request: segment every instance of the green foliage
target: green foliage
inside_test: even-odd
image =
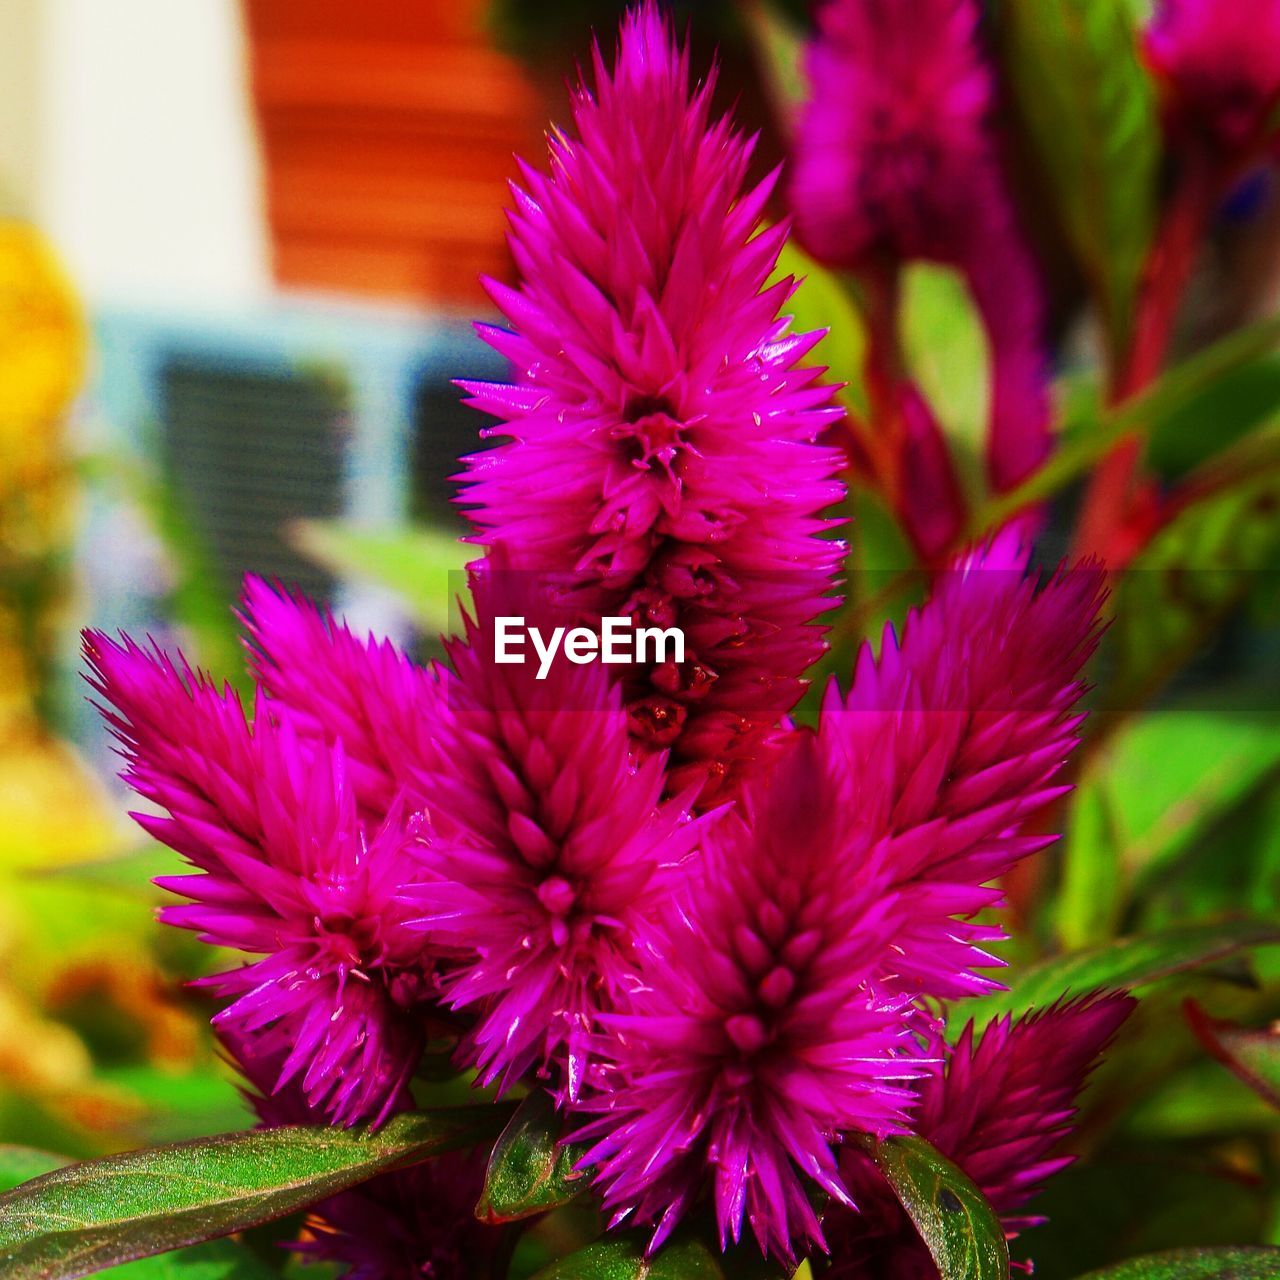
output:
[[[383,588],[393,594],[424,629],[433,634],[449,633],[452,623],[452,597],[463,589],[462,570],[476,554],[450,535],[423,527],[397,527],[369,529],[339,522],[303,521],[293,527],[292,538],[302,551],[336,574],[350,576]]]
[[[1158,982],[1221,962],[1250,947],[1280,943],[1280,922],[1246,921],[1191,925],[1120,939],[1096,948],[1076,952],[1037,963],[1019,973],[1004,976],[1009,988],[965,1003],[959,1012],[980,1024],[987,1019],[1005,1013],[1021,1013],[1050,1004],[1068,992],[1079,995],[1100,988],[1140,990]],[[957,1034],[961,1029],[957,1022],[952,1029]]]
[[[476,1208],[476,1217],[497,1224],[522,1219],[568,1204],[583,1188],[586,1176],[573,1170],[583,1149],[561,1141],[563,1122],[547,1092],[537,1089],[524,1100],[494,1146],[488,1164],[483,1194]]]
[[[916,1137],[894,1137],[866,1147],[928,1247],[943,1280],[1007,1280],[1009,1273],[1009,1251],[1001,1223],[979,1189],[959,1169],[928,1143]]]
[[[376,1133],[328,1128],[287,1127],[232,1134],[167,1147],[129,1153],[59,1168],[0,1197],[0,1268],[7,1280],[59,1280],[239,1231],[275,1219],[379,1173],[490,1138],[506,1114],[500,1107],[475,1107],[446,1112],[408,1114],[394,1119]]]
[[[1160,149],[1153,88],[1138,62],[1131,17],[1126,0],[1006,0],[1000,7],[1000,34],[1006,69],[1022,119],[1035,143],[1037,159],[1054,197],[1054,207],[1105,316],[1114,356],[1127,347],[1138,281],[1155,224],[1156,180]]]
[[[1079,1280],[1273,1280],[1280,1271],[1280,1249],[1262,1248],[1225,1248],[1176,1250],[1130,1260],[1117,1266],[1091,1272]]]

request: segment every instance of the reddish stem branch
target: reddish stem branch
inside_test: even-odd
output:
[[[1198,249],[1221,188],[1221,173],[1206,150],[1191,151],[1145,267],[1131,347],[1113,382],[1110,400],[1117,404],[1144,390],[1158,376],[1169,346],[1180,305],[1196,261]],[[1087,489],[1076,537],[1077,554],[1099,556],[1113,569],[1122,567],[1136,549],[1137,538],[1131,536],[1130,523],[1145,527],[1155,496],[1141,475],[1142,444],[1137,435],[1120,442],[1097,469]]]

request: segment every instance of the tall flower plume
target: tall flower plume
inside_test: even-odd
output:
[[[912,1127],[976,1182],[1012,1236],[1041,1220],[1018,1215],[1048,1179],[1073,1161],[1058,1149],[1071,1130],[1076,1098],[1097,1059],[1134,1007],[1129,996],[1097,994],[1062,1002],[1013,1020],[1005,1016],[988,1023],[980,1036],[970,1022],[948,1059],[934,1058],[919,1085],[919,1107]],[[835,1209],[826,1223],[831,1249],[831,1280],[937,1280],[938,1271],[922,1239],[870,1158],[851,1147],[842,1153],[841,1169],[858,1205],[858,1212]]]
[[[816,734],[795,733],[789,753],[761,780],[747,785],[740,808],[705,835],[680,914],[623,1013],[603,1017],[608,1046],[581,1135],[595,1141],[587,1156],[615,1216],[656,1223],[660,1242],[710,1176],[722,1237],[737,1239],[745,1216],[765,1250],[790,1259],[796,1239],[823,1243],[803,1185],[808,1177],[843,1204],[851,1202],[830,1145],[842,1132],[885,1134],[906,1126],[922,1047],[936,1037],[929,1001],[973,994],[994,985],[976,971],[996,963],[984,948],[1003,933],[970,917],[1000,901],[992,880],[1052,838],[1020,836],[1019,824],[1060,792],[1052,781],[1075,742],[1078,673],[1094,642],[1101,575],[1088,568],[1058,575],[1038,591],[1015,533],[1007,533],[942,576],[933,600],[908,620],[900,646],[889,631],[878,661],[865,652],[847,700],[833,686]]]
[[[400,1103],[422,1050],[426,1002],[433,994],[434,974],[420,935],[405,925],[410,913],[397,897],[416,872],[417,827],[396,802],[378,824],[361,821],[342,748],[302,737],[284,711],[259,697],[251,725],[236,694],[160,654],[89,632],[85,641],[95,689],[112,708],[103,711],[127,757],[126,779],[136,792],[168,815],[134,814],[142,828],[189,859],[197,873],[162,878],[157,882],[190,902],[163,908],[163,920],[198,932],[205,941],[262,957],[201,982],[231,1003],[214,1018],[216,1028],[281,1061],[275,1088],[295,1082],[310,1105],[340,1125],[383,1118]]]
[[[925,0],[907,6],[895,0],[823,0],[816,12],[817,32],[806,53],[810,95],[798,132],[790,197],[801,241],[819,260],[857,270],[882,261],[936,260],[962,269],[988,329],[992,351],[992,401],[988,455],[989,478],[999,490],[1011,487],[1044,459],[1050,440],[1041,294],[1036,267],[1022,234],[1005,180],[992,120],[996,97],[994,76],[979,35],[980,6],[976,0]]]
[[[633,669],[624,683],[633,739],[644,749],[669,749],[673,790],[697,780],[708,802],[748,773],[803,690],[802,674],[823,649],[815,618],[826,609],[841,546],[824,538],[823,510],[840,497],[840,453],[813,442],[840,415],[816,368],[800,364],[821,334],[791,334],[778,313],[794,286],[789,280],[768,285],[787,228],[757,229],[773,180],[743,190],[751,144],[710,114],[711,82],[690,89],[689,61],[651,0],[625,18],[616,63],[610,71],[596,50],[593,91],[583,85],[572,96],[573,131],[552,134],[550,175],[525,167],[512,212],[510,242],[521,277],[519,288],[488,287],[514,329],[480,328],[486,340],[516,366],[513,385],[465,384],[474,405],[497,416],[508,443],[468,459],[463,496],[483,542],[498,538],[519,549],[519,566],[565,578],[585,620],[621,615],[686,632],[686,662]]]
[[[1160,0],[1144,36],[1144,53],[1161,89],[1166,121],[1173,133],[1185,140],[1199,138],[1210,145],[1216,160],[1237,164],[1257,157],[1276,132],[1275,110],[1280,103],[1280,4],[1274,0]]]

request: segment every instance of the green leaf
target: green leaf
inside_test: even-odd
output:
[[[8,1280],[60,1280],[246,1229],[284,1215],[387,1170],[418,1162],[441,1152],[466,1147],[492,1136],[509,1113],[504,1107],[475,1107],[398,1116],[376,1133],[328,1128],[285,1127],[240,1133],[107,1157],[55,1170],[0,1197],[0,1273]]]
[[[29,1180],[47,1173],[68,1163],[66,1158],[33,1148],[8,1144],[0,1144],[0,1192],[6,1192]]]
[[[1005,1013],[1019,1014],[1051,1003],[1067,993],[1080,994],[1102,988],[1136,989],[1224,960],[1252,946],[1280,943],[1280,922],[1245,921],[1188,925],[1153,934],[1123,938],[1106,945],[1045,961],[1006,978],[1010,989],[964,1002],[961,1012],[979,1024]]]
[[[560,1141],[564,1124],[547,1092],[537,1089],[524,1100],[494,1146],[488,1164],[483,1192],[475,1211],[478,1218],[494,1224],[526,1218],[569,1203],[586,1184],[586,1176],[573,1170],[584,1149]]]
[[[979,1189],[952,1163],[922,1138],[894,1137],[878,1143],[866,1142],[867,1149],[930,1250],[942,1280],[1009,1280],[1009,1254],[1004,1231],[996,1214]]]
[[[652,1259],[646,1259],[644,1253],[648,1237],[644,1232],[607,1236],[566,1257],[537,1273],[535,1280],[722,1280],[723,1274],[715,1254],[699,1241],[682,1241],[666,1247]]]
[[[1280,1108],[1280,1027],[1248,1028],[1213,1019],[1195,1002],[1187,1001],[1187,1015],[1194,1031],[1211,1054],[1232,1071],[1235,1075],[1274,1107]]]
[[[1136,290],[1155,224],[1160,138],[1152,85],[1138,59],[1128,0],[1009,0],[1001,6],[1001,40],[1015,100],[1032,138],[1068,238],[1100,304],[1114,354],[1126,349],[1132,322]]]
[[[982,459],[988,430],[991,398],[991,353],[986,330],[962,276],[951,269],[930,264],[912,264],[902,272],[902,339],[907,362],[923,394],[937,414],[971,501],[979,501],[985,494]]]
[[[1004,524],[1016,513],[1056,495],[1083,476],[1119,442],[1135,434],[1148,438],[1167,430],[1186,406],[1223,378],[1273,351],[1280,342],[1280,316],[1272,316],[1232,333],[1165,372],[1156,384],[1119,405],[1101,412],[1098,398],[1085,396],[1077,386],[1070,402],[1087,420],[1065,422],[1062,442],[1045,465],[1008,493],[995,497],[975,512],[968,535],[974,541]],[[1238,442],[1233,453],[1247,448],[1248,438]],[[1258,432],[1262,442],[1265,448],[1266,432]]]
[[[1118,1265],[1090,1272],[1078,1280],[1274,1280],[1280,1273],[1280,1249],[1260,1247],[1230,1247],[1220,1248],[1174,1250],[1129,1260]]]
[[[455,618],[452,608],[453,597],[463,591],[461,572],[476,553],[448,533],[424,527],[399,526],[372,530],[341,522],[303,520],[291,525],[288,531],[291,541],[304,553],[335,574],[357,578],[392,592],[421,626],[430,633],[449,633]]]
[[[1165,882],[1172,865],[1203,842],[1212,827],[1248,799],[1280,763],[1280,740],[1268,716],[1189,707],[1156,711],[1129,722],[1108,741],[1105,751],[1091,759],[1074,797],[1063,857],[1063,885],[1056,904],[1057,934],[1068,951],[1096,944],[1112,937],[1131,899],[1142,899],[1151,885]]]
[[[1147,544],[1120,578],[1115,604],[1116,623],[1109,641],[1117,668],[1109,683],[1109,702],[1120,713],[1153,697],[1201,648],[1206,640],[1271,572],[1280,554],[1280,433],[1252,437],[1232,450],[1232,456],[1245,452],[1224,474],[1222,459],[1192,477],[1187,503]]]
[[[847,384],[840,395],[856,413],[865,418],[868,408],[862,377],[867,338],[865,326],[860,310],[840,276],[829,271],[807,255],[792,241],[788,241],[780,253],[776,269],[770,279],[774,283],[789,276],[796,279],[798,286],[784,309],[792,315],[792,329],[796,332],[827,331],[815,348],[812,358],[829,366],[833,380]]]
[[[740,0],[739,8],[744,26],[755,51],[762,81],[775,117],[785,134],[790,135],[806,96],[806,87],[802,67],[803,32],[790,16],[781,12],[768,0]]]
[[[216,1240],[207,1242],[174,1252],[142,1259],[107,1269],[104,1273],[114,1280],[279,1280],[279,1274],[246,1248],[227,1240]]]

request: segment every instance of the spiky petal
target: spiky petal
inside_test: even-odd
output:
[[[964,271],[991,339],[993,400],[987,454],[992,483],[1008,489],[1042,461],[1050,446],[1041,287],[1007,187],[992,122],[996,80],[978,32],[981,6],[976,0],[824,0],[816,12],[816,33],[807,50],[806,65],[811,92],[798,130],[790,196],[799,238],[820,261],[856,269],[885,256],[895,261],[936,260]]]
[[[832,1145],[843,1130],[886,1134],[904,1129],[911,1095],[903,1083],[918,1072],[917,1016],[908,999],[877,980],[891,965],[898,923],[892,895],[883,892],[887,869],[857,837],[847,838],[845,816],[835,808],[816,742],[803,734],[771,775],[747,788],[743,813],[732,812],[711,830],[690,875],[678,920],[669,925],[660,955],[648,966],[626,1012],[606,1017],[608,1066],[581,1112],[594,1117],[579,1133],[592,1144],[585,1158],[615,1219],[655,1223],[654,1246],[667,1236],[708,1181],[723,1242],[739,1239],[745,1218],[763,1250],[789,1262],[799,1244],[823,1240],[809,1197],[809,1181],[847,1204]]]
[[[474,405],[498,417],[510,442],[469,459],[462,496],[484,541],[500,538],[517,549],[521,566],[563,577],[587,621],[628,614],[644,624],[684,628],[686,662],[647,665],[627,673],[625,700],[634,737],[644,750],[670,749],[673,791],[699,781],[707,801],[748,773],[803,690],[802,674],[823,650],[813,619],[827,608],[841,547],[820,536],[828,526],[819,514],[840,497],[840,452],[813,443],[840,415],[817,369],[801,363],[820,334],[792,335],[778,314],[793,286],[789,280],[767,285],[787,231],[781,226],[756,234],[771,182],[743,191],[751,144],[711,117],[711,83],[690,89],[689,62],[652,0],[646,0],[624,20],[616,65],[609,71],[597,49],[593,92],[583,85],[572,96],[573,131],[552,134],[550,175],[527,169],[511,215],[511,246],[522,278],[518,289],[490,288],[514,330],[481,329],[487,340],[515,363],[515,385],[466,384]]]
[[[1242,162],[1255,157],[1276,131],[1275,110],[1280,101],[1280,4],[1275,0],[1161,0],[1144,35],[1143,51],[1162,91],[1166,125],[1181,140],[1200,138],[1210,144],[1217,162]]]
[[[1096,993],[1062,1002],[1013,1020],[1005,1016],[989,1022],[979,1037],[970,1021],[947,1061],[933,1061],[919,1087],[920,1103],[915,1130],[960,1167],[982,1190],[1012,1236],[1040,1220],[1017,1215],[1049,1178],[1073,1161],[1058,1149],[1071,1130],[1076,1097],[1097,1060],[1135,1005],[1126,995]],[[832,1280],[937,1280],[938,1273],[926,1247],[870,1158],[851,1148],[842,1154],[841,1168],[860,1211],[834,1210],[826,1225],[832,1248]]]
[[[1079,672],[1097,642],[1103,576],[1095,565],[1060,570],[1042,586],[1027,570],[1028,553],[1011,530],[940,574],[931,600],[908,617],[900,644],[891,627],[885,631],[878,658],[864,647],[847,698],[832,683],[823,705],[818,736],[843,810],[868,841],[887,846],[891,889],[906,906],[897,975],[907,989],[956,999],[990,986],[974,969],[991,962],[981,948],[1003,934],[999,928],[967,919],[999,902],[1002,893],[990,883],[1022,858],[1052,843],[1053,836],[1020,835],[1019,825],[1063,791],[1055,779],[1076,743],[1080,720],[1074,708],[1083,690]]]
[[[282,1060],[276,1088],[296,1080],[309,1104],[339,1124],[382,1119],[400,1100],[423,1047],[423,1002],[431,993],[434,977],[419,934],[404,925],[408,913],[396,896],[416,871],[416,828],[397,804],[376,827],[360,821],[343,750],[303,738],[282,711],[259,698],[252,727],[237,696],[163,654],[89,632],[85,643],[95,689],[113,709],[103,709],[128,761],[124,777],[136,792],[168,814],[134,814],[142,828],[189,859],[197,873],[161,878],[157,883],[190,901],[163,909],[164,921],[196,931],[208,943],[259,955],[259,960],[201,981],[230,1004],[215,1017],[215,1026]]]
[[[275,706],[288,708],[290,721],[302,735],[342,747],[351,786],[364,812],[376,820],[384,816],[399,793],[407,795],[415,809],[429,806],[441,763],[434,736],[439,692],[434,670],[414,663],[388,640],[359,636],[322,606],[251,575],[245,578],[241,615],[246,626],[254,670],[259,686]]]
[[[651,918],[667,903],[666,877],[693,849],[701,823],[686,820],[690,796],[662,802],[664,758],[659,754],[632,765],[626,715],[617,689],[601,664],[573,665],[561,655],[541,680],[537,663],[503,664],[495,661],[495,616],[518,616],[548,632],[552,624],[528,579],[493,560],[472,576],[475,617],[468,620],[465,640],[448,644],[452,670],[444,676],[434,739],[448,765],[433,803],[432,881],[418,894],[419,920],[435,944],[466,952],[450,972],[449,1004],[478,1011],[479,1021],[466,1040],[466,1052],[487,1082],[513,1083],[531,1069],[552,1070],[562,1096],[575,1097],[587,1065],[591,1031],[597,1014],[612,1007],[633,970]]]

